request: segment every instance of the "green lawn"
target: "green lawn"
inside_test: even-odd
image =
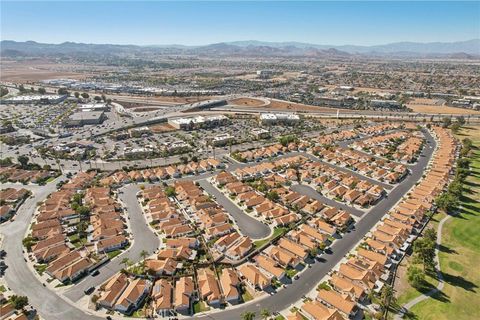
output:
[[[35,270],[40,274],[38,275],[43,275],[43,274],[48,266],[47,264],[38,264],[34,266]]]
[[[202,301],[198,301],[193,304],[193,306],[194,314],[202,312],[209,311],[210,309],[206,304],[206,303]]]
[[[253,299],[252,295],[246,290],[245,289],[242,295],[242,300],[245,302],[249,301]]]
[[[476,148],[471,165],[471,174],[465,181],[465,191],[461,200],[462,208],[459,216],[451,218],[444,226],[442,236],[442,249],[439,255],[441,268],[445,282],[445,286],[443,290],[432,297],[414,306],[411,311],[416,319],[425,319],[446,320],[450,319],[461,320],[480,319],[480,274],[479,270],[480,260],[480,151],[480,139],[476,136],[471,136]],[[472,131],[478,133],[478,128]],[[467,136],[459,136],[463,139]]]
[[[108,252],[107,255],[109,259],[113,259],[114,258],[122,253],[122,250],[113,250],[115,251]]]
[[[254,244],[255,248],[259,248],[266,244],[266,243],[270,241],[281,234],[287,231],[287,228],[283,227],[277,227],[279,228],[274,228],[273,233],[269,238],[261,240],[255,241]]]
[[[403,291],[397,293],[397,305],[401,306],[413,299],[421,295],[422,293],[408,284],[407,281],[404,282],[405,287]],[[438,281],[435,274],[426,274],[425,279],[427,283],[426,287],[421,291],[427,292],[438,285]],[[436,230],[438,227],[438,223],[447,215],[443,212],[439,212],[433,216],[428,225],[428,228],[432,228]],[[410,257],[401,262],[403,267],[404,263],[407,266],[414,265],[422,270],[423,266],[420,264],[413,264],[413,259],[414,258]]]
[[[6,292],[6,287],[4,285],[0,285],[0,293]]]

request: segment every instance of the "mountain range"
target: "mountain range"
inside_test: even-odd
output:
[[[20,42],[9,40],[0,41],[0,55],[5,56],[40,56],[82,54],[100,54],[105,55],[128,54],[181,54],[227,56],[275,56],[340,57],[358,56],[417,57],[438,57],[472,59],[480,59],[480,38],[466,41],[452,42],[432,42],[428,43],[410,42],[399,42],[382,45],[367,46],[349,45],[326,45],[297,42],[267,42],[254,40],[246,41],[238,41],[217,43],[201,46],[171,45],[149,45],[143,46],[135,45],[91,44],[68,42],[57,44],[49,44],[32,41]]]

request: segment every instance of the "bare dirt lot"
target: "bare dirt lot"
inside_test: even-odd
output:
[[[419,98],[411,100],[411,102],[407,103],[407,107],[418,113],[426,113],[449,114],[480,114],[480,111],[473,110],[469,109],[459,108],[446,106],[438,104],[437,100],[434,99]]]
[[[158,124],[151,126],[150,125],[150,130],[151,128],[152,132],[157,133],[168,132],[178,130],[176,129],[167,123],[160,123],[162,124]]]
[[[0,72],[0,81],[25,83],[51,79],[67,78],[76,79],[82,79],[91,75],[89,72],[81,72],[77,70],[76,66],[72,65],[54,63],[47,60],[40,60],[16,61],[2,59],[0,65],[1,65]]]
[[[265,102],[259,99],[249,98],[238,98],[230,101],[229,102],[230,104],[240,106],[244,106],[255,107],[264,106],[265,104]]]
[[[307,111],[328,112],[336,112],[337,110],[338,109],[324,107],[314,106],[297,103],[277,100],[271,100],[271,103],[265,108],[269,108],[277,110],[286,111],[296,111],[294,112],[303,111]]]

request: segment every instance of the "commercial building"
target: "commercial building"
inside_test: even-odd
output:
[[[212,127],[224,125],[228,123],[228,117],[221,115],[216,115],[212,116],[201,116],[178,118],[168,119],[168,124],[177,129],[186,130],[191,130],[199,128]]]
[[[283,123],[284,124],[293,124],[297,123],[301,120],[300,119],[299,115],[295,114],[281,113],[262,113],[260,116],[260,122],[263,124],[267,124],[267,125]]]
[[[401,108],[401,103],[398,102],[394,100],[371,100],[370,103],[370,107],[377,108]]]
[[[233,141],[234,137],[228,133],[222,133],[224,134],[220,134],[214,137],[212,140],[213,145],[218,146],[222,146],[227,144],[232,141]]]
[[[0,100],[1,104],[56,104],[61,102],[67,98],[67,95],[21,95],[5,99]]]
[[[83,112],[82,111],[74,113],[70,116],[68,120],[66,120],[65,125],[66,126],[76,126],[91,125],[100,124],[106,119],[105,115],[103,111],[87,111]]]
[[[79,106],[79,110],[84,111],[106,111],[110,108],[109,107],[107,104],[103,103],[91,103],[87,104],[83,104]]]
[[[258,139],[262,139],[269,138],[270,136],[270,132],[267,130],[263,128],[253,128],[251,132],[254,137]]]

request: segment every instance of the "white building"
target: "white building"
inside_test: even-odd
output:
[[[299,115],[295,114],[283,113],[264,113],[260,114],[260,122],[263,124],[270,124],[268,125],[282,123],[289,124],[293,124],[297,123],[301,120],[300,119]]]
[[[225,125],[228,121],[228,117],[221,115],[215,115],[211,116],[198,116],[192,117],[178,118],[168,119],[168,124],[177,129],[186,130],[190,130],[202,127],[212,127],[216,126]]]
[[[254,137],[258,139],[264,139],[270,137],[270,132],[267,130],[263,128],[253,128],[251,132]]]
[[[225,145],[234,139],[229,133],[222,133],[224,134],[220,134],[214,137],[212,140],[213,145],[217,146],[221,146]]]

